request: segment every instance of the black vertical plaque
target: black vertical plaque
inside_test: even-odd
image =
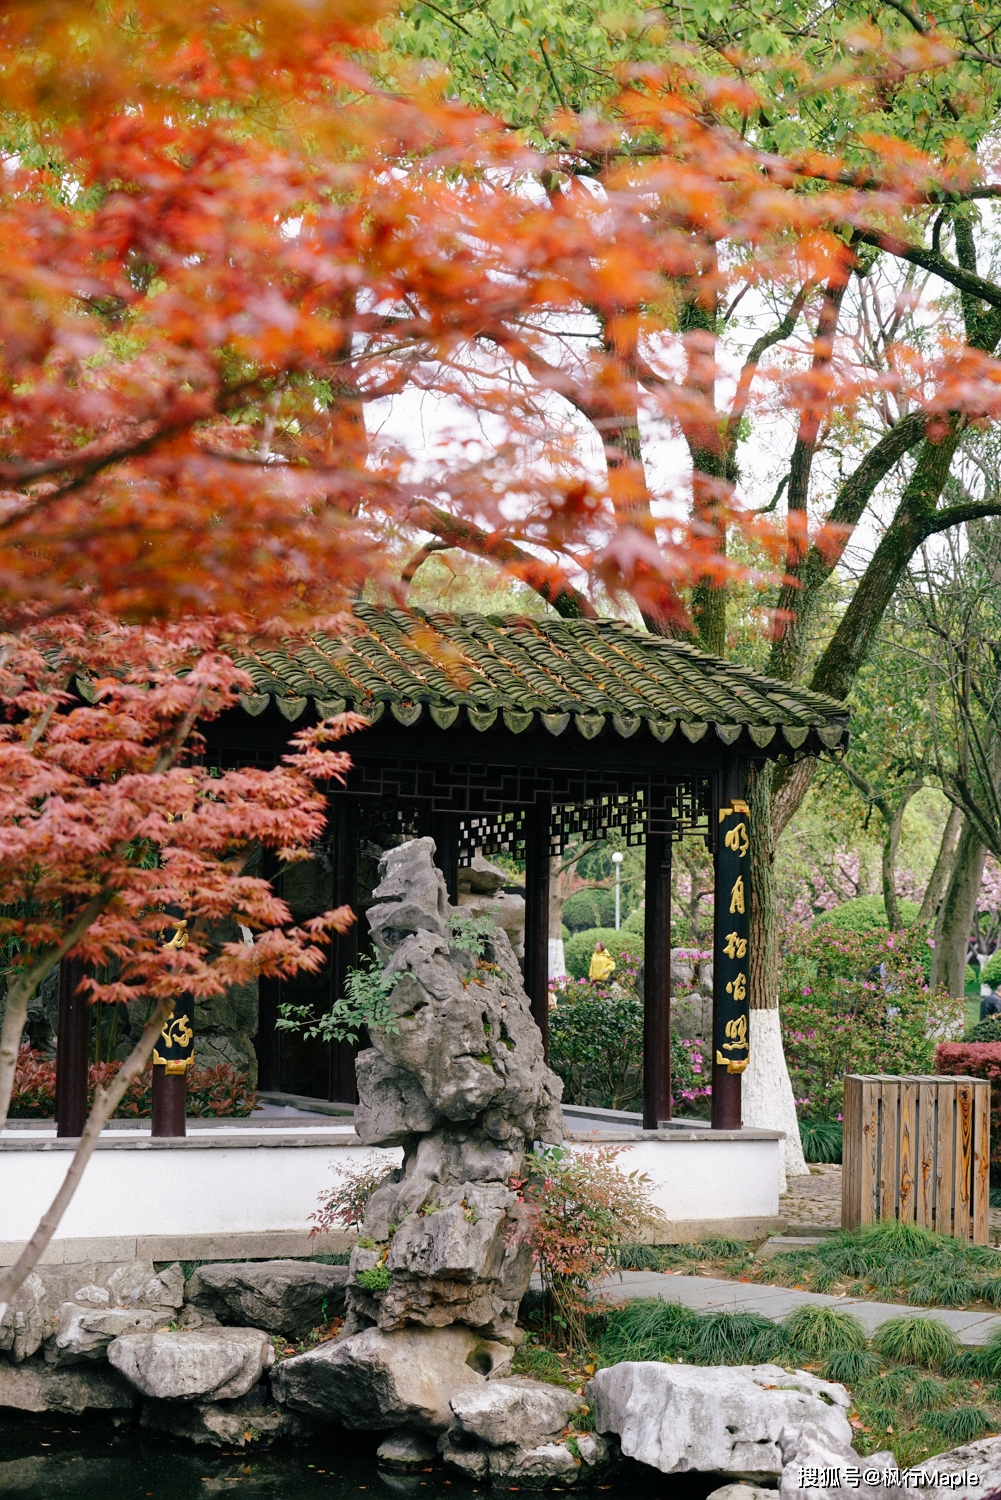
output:
[[[732,796],[723,798],[719,811],[718,845],[716,864],[716,893],[714,959],[714,1079],[725,1085],[725,1080],[744,1073],[749,1059],[749,1000],[750,864],[750,813],[746,801]]]

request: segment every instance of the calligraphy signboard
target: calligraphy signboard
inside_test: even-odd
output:
[[[714,1055],[716,1064],[731,1074],[741,1074],[749,1061],[748,1010],[750,899],[749,869],[750,865],[750,813],[746,802],[735,798],[719,809],[715,933],[715,962]]]

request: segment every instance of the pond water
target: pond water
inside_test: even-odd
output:
[[[439,1467],[416,1475],[397,1475],[378,1469],[375,1459],[376,1435],[336,1431],[303,1445],[253,1453],[200,1450],[145,1435],[129,1423],[116,1426],[111,1419],[49,1416],[36,1417],[7,1411],[0,1418],[0,1495],[5,1500],[205,1500],[209,1497],[233,1496],[240,1500],[468,1500],[472,1495],[509,1494],[471,1486],[458,1477],[451,1481]],[[702,1500],[725,1479],[719,1476],[700,1475],[668,1477],[637,1465],[625,1464],[607,1485],[576,1493],[597,1500]]]

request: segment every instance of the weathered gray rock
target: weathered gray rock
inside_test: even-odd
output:
[[[253,1263],[217,1263],[200,1267],[186,1284],[187,1303],[214,1315],[222,1324],[260,1328],[295,1340],[307,1336],[312,1329],[343,1314],[348,1268],[307,1261],[284,1260]]]
[[[586,1398],[594,1409],[596,1430],[619,1435],[623,1453],[668,1474],[692,1470],[762,1476],[782,1474],[784,1462],[780,1438],[790,1444],[796,1432],[811,1424],[835,1444],[850,1448],[851,1428],[845,1413],[850,1401],[846,1388],[799,1371],[792,1374],[773,1365],[713,1368],[646,1362],[627,1362],[600,1371],[587,1387]]]
[[[155,1310],[166,1309],[180,1309],[184,1300],[184,1278],[182,1269],[177,1262],[158,1274],[154,1271],[152,1260],[138,1260],[119,1267],[107,1280],[107,1289],[114,1304],[125,1307],[141,1307]]]
[[[140,1422],[142,1428],[171,1435],[201,1446],[224,1448],[242,1448],[252,1446],[267,1446],[277,1438],[298,1436],[307,1431],[307,1424],[295,1413],[277,1406],[270,1397],[266,1385],[258,1384],[239,1399],[216,1402],[189,1402],[148,1400],[143,1404]]]
[[[346,1339],[330,1342],[279,1364],[271,1380],[276,1399],[295,1410],[334,1418],[348,1428],[375,1430],[404,1427],[437,1434],[454,1420],[448,1401],[462,1389],[486,1385],[485,1376],[511,1359],[511,1349],[479,1338],[467,1328],[455,1325],[442,1329],[413,1328],[387,1333],[371,1327]]]
[[[458,901],[458,915],[462,918],[485,916],[490,918],[497,928],[505,932],[516,958],[522,958],[524,953],[524,939],[526,916],[526,904],[523,895],[500,890],[496,895],[466,894],[460,890]]]
[[[706,1500],[775,1500],[775,1493],[774,1489],[763,1488],[746,1482],[737,1481],[720,1487],[710,1493]]]
[[[488,1381],[485,1386],[456,1393],[450,1403],[458,1429],[495,1448],[508,1445],[529,1448],[562,1431],[582,1403],[575,1393],[565,1388],[526,1378],[514,1377]]]
[[[404,1472],[423,1468],[434,1462],[437,1456],[437,1448],[433,1441],[415,1432],[401,1428],[384,1439],[377,1449],[377,1460],[380,1466]]]
[[[359,1055],[357,1129],[368,1145],[404,1145],[404,1167],[387,1175],[368,1203],[362,1234],[381,1248],[353,1252],[345,1329],[351,1334],[373,1323],[386,1332],[417,1324],[438,1328],[461,1322],[488,1338],[514,1339],[517,1310],[532,1274],[525,1208],[508,1184],[519,1172],[531,1141],[562,1139],[561,1083],[546,1067],[540,1038],[508,936],[499,929],[479,956],[454,944],[443,878],[433,865],[434,842],[423,838],[389,851],[380,859],[381,880],[368,915],[387,975],[398,980],[390,998],[398,1029],[372,1033],[373,1048]],[[377,1264],[385,1266],[392,1284],[377,1291],[361,1286],[356,1277]],[[490,882],[494,874],[488,869],[475,873]]]
[[[512,1480],[527,1488],[562,1488],[590,1483],[610,1467],[613,1457],[609,1443],[602,1437],[591,1433],[571,1435],[564,1439],[538,1443],[534,1448],[509,1445],[497,1449],[476,1442],[460,1432],[453,1431],[443,1435],[439,1442],[439,1450],[445,1464],[458,1470],[468,1478],[482,1482],[488,1479],[496,1485],[510,1485]]]
[[[33,1271],[25,1279],[21,1286],[13,1295],[0,1322],[0,1350],[17,1364],[33,1355],[41,1345],[44,1337],[46,1316],[45,1305],[45,1288],[41,1279]]]
[[[245,1395],[274,1361],[274,1351],[266,1332],[251,1328],[205,1328],[191,1331],[126,1334],[114,1340],[108,1347],[108,1361],[146,1396],[164,1400],[233,1399]]]
[[[489,862],[484,856],[478,854],[473,856],[469,865],[460,867],[457,873],[457,886],[460,902],[464,894],[479,896],[494,896],[506,885],[510,883],[509,876],[499,867]]]
[[[404,1145],[412,1141],[414,1137],[432,1131],[436,1121],[436,1115],[418,1079],[408,1072],[393,1065],[373,1048],[360,1052],[355,1062],[360,1102],[356,1109],[353,1124],[364,1145]]]
[[[76,1304],[94,1307],[109,1307],[111,1302],[110,1294],[107,1288],[94,1284],[88,1284],[76,1290],[72,1299]]]
[[[387,851],[379,861],[380,883],[373,893],[373,903],[367,914],[374,941],[384,955],[393,951],[405,936],[423,932],[447,938],[450,934],[448,893],[444,877],[433,865],[434,841],[428,837],[411,841]]]
[[[87,1410],[131,1410],[138,1400],[135,1390],[117,1373],[104,1367],[78,1367],[70,1369],[54,1369],[40,1360],[33,1360],[16,1366],[0,1362],[0,1407],[30,1412],[45,1412],[50,1411],[77,1414]]]
[[[883,1486],[882,1475],[888,1471],[896,1473],[897,1463],[892,1452],[884,1451],[862,1458],[855,1452],[850,1443],[814,1423],[792,1425],[781,1434],[780,1445],[784,1462],[780,1484],[780,1500],[802,1500],[807,1493],[818,1496],[820,1500],[842,1500],[846,1492],[870,1500],[890,1500],[891,1491],[898,1494],[898,1485]],[[832,1485],[805,1482],[810,1478],[821,1480],[825,1470],[836,1482]],[[818,1471],[812,1476],[803,1473],[811,1469]],[[855,1470],[850,1480],[845,1470]]]
[[[49,1365],[64,1366],[103,1361],[112,1340],[128,1333],[151,1331],[169,1322],[172,1314],[144,1308],[119,1308],[84,1306],[72,1302],[62,1303],[58,1311],[58,1327],[45,1339],[45,1359]]]
[[[908,1473],[908,1488],[914,1488],[927,1500],[946,1500],[947,1496],[967,1500],[977,1497],[984,1500],[1001,1490],[1001,1438],[995,1435],[925,1459]],[[976,1475],[980,1483],[956,1482],[964,1475]],[[862,1461],[864,1467],[875,1466],[875,1460],[868,1458]]]

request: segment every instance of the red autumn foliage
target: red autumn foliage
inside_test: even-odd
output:
[[[1001,1168],[1001,1043],[967,1042],[943,1042],[936,1045],[935,1054],[935,1070],[938,1074],[986,1079],[991,1083],[991,1169]]]

